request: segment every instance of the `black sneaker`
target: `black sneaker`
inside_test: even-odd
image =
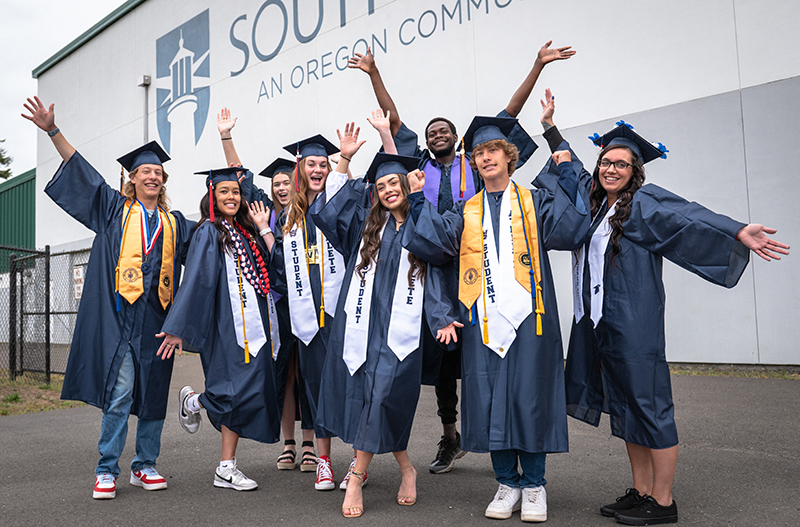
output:
[[[624,495],[616,499],[615,503],[604,506],[600,508],[601,515],[609,517],[614,517],[617,512],[626,511],[633,509],[639,506],[643,500],[637,489],[633,488],[629,488]]]
[[[438,451],[435,459],[429,466],[430,472],[436,474],[445,473],[451,470],[456,459],[463,456],[461,449],[461,437],[457,431],[455,442],[445,435],[441,435],[441,439],[438,445]]]
[[[628,525],[641,525],[639,526],[672,523],[677,523],[678,520],[677,507],[675,500],[670,506],[665,507],[660,506],[656,500],[650,496],[644,496],[641,503],[637,508],[626,511],[616,513],[615,518],[617,522]]]

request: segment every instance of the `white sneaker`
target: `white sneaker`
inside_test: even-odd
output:
[[[521,520],[525,522],[543,522],[547,520],[547,515],[546,492],[544,486],[537,486],[539,487],[527,488],[522,489]]]
[[[227,468],[221,471],[219,467],[215,470],[214,486],[221,488],[231,488],[240,491],[248,491],[257,489],[258,485],[254,480],[248,478],[238,469],[235,460],[233,466]]]
[[[93,499],[112,499],[115,497],[116,489],[116,478],[110,474],[104,473],[105,474],[96,475],[96,483],[93,490]]]
[[[355,469],[356,463],[356,457],[354,456],[347,473],[345,477],[342,481],[339,486],[340,490],[345,490],[346,492],[348,482],[351,476],[351,472]],[[363,477],[361,487],[363,488],[367,484],[368,478],[366,471]]]
[[[195,433],[199,430],[202,420],[200,413],[193,413],[188,410],[187,402],[189,397],[195,394],[195,393],[191,386],[186,385],[180,390],[179,401],[180,399],[179,416],[179,422],[182,428],[189,433]]]
[[[500,484],[492,502],[488,506],[485,512],[485,516],[489,518],[500,519],[505,519],[510,518],[513,512],[520,509],[521,493],[520,488],[514,488]]]
[[[131,485],[142,487],[143,489],[148,491],[166,489],[168,485],[165,478],[158,473],[154,467],[146,467],[138,471],[131,473],[130,482]]]

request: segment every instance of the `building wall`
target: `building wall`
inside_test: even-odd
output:
[[[591,161],[597,151],[585,137],[610,129],[619,118],[634,124],[641,134],[670,148],[669,159],[648,164],[648,180],[744,222],[760,222],[779,229],[777,237],[793,246],[800,231],[794,207],[798,191],[788,184],[800,155],[791,145],[800,114],[796,103],[800,85],[800,5],[794,2],[742,0],[677,1],[656,3],[625,0],[601,2],[514,0],[276,0],[197,1],[188,3],[148,0],[39,76],[39,97],[56,103],[57,122],[73,145],[116,187],[120,169],[113,159],[143,143],[145,89],[136,85],[143,74],[153,77],[147,92],[149,138],[168,144],[174,159],[165,166],[171,177],[168,188],[175,207],[193,214],[205,189],[192,172],[225,164],[214,117],[225,106],[239,119],[233,135],[244,165],[257,171],[283,152],[281,146],[319,132],[333,139],[346,122],[356,120],[367,143],[352,164],[354,174],[364,173],[380,140],[364,118],[377,106],[366,74],[344,68],[344,57],[371,44],[380,70],[404,122],[419,133],[432,116],[446,115],[463,131],[474,114],[493,114],[503,108],[529,70],[541,44],[552,37],[554,46],[571,45],[579,52],[574,58],[547,66],[519,119],[531,135],[540,133],[538,100],[547,86],[553,89],[557,103],[556,121],[581,157]],[[668,359],[672,361],[738,363],[799,364],[799,338],[792,322],[800,315],[796,294],[800,265],[792,255],[781,262],[752,261],[736,289],[724,291],[670,264],[666,265]],[[93,234],[65,216],[41,191],[60,161],[43,133],[38,148],[37,245],[75,242]],[[193,88],[208,87],[194,93],[194,101],[171,108],[169,135],[163,126],[173,78],[164,76],[181,35],[193,56]],[[569,254],[550,254],[556,276],[565,340],[570,322]],[[540,149],[514,179],[528,185],[547,159],[546,144],[537,136]]]

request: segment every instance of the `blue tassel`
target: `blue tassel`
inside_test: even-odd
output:
[[[623,120],[619,120],[621,121],[617,121],[616,124],[618,126],[626,126],[630,129],[632,130],[634,129],[632,125],[628,123],[627,123]]]
[[[116,296],[116,311],[119,312],[121,311],[121,297],[119,293],[117,291]]]
[[[601,147],[600,143],[601,137],[598,133],[594,133],[593,135],[588,137],[596,146]]]
[[[660,157],[663,159],[666,159],[667,157],[666,153],[669,152],[669,151],[666,146],[659,142],[657,148],[664,154]]]
[[[473,303],[471,310],[473,314],[471,322],[471,325],[476,325],[478,317],[477,308],[476,303]]]

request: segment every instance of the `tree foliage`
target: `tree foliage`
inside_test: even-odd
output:
[[[0,145],[0,178],[4,179],[8,179],[11,175],[11,171],[8,167],[11,163],[13,159],[6,155],[5,149]],[[1,139],[0,143],[4,143],[5,139]]]

